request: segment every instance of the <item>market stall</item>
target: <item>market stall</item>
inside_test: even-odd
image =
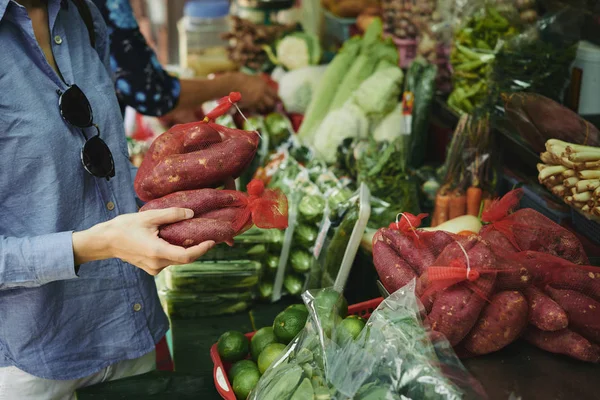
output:
[[[124,390],[137,398],[314,399],[474,399],[597,398],[600,352],[600,143],[598,95],[590,95],[600,76],[600,47],[593,42],[600,10],[584,2],[572,5],[555,1],[302,1],[300,5],[289,2],[235,2],[229,6],[195,2],[180,24],[182,64],[199,76],[235,69],[261,75],[278,88],[280,104],[264,113],[239,108],[238,92],[196,110],[205,119],[187,124],[138,116],[129,141],[131,157],[140,167],[134,186],[146,210],[178,206],[194,209],[194,219],[161,227],[160,236],[172,244],[190,246],[209,239],[218,242],[214,250],[191,264],[169,267],[156,278],[160,297],[171,323],[169,345],[176,373],[151,374],[80,390],[79,398],[108,398]],[[236,190],[218,188],[226,178],[236,178]],[[210,31],[210,46],[200,40]]]

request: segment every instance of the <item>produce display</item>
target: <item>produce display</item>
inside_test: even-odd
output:
[[[398,399],[432,399],[485,398],[485,394],[477,381],[470,377],[443,338],[433,336],[428,327],[422,324],[413,284],[391,295],[371,314],[366,314],[368,321],[356,315],[348,315],[348,307],[343,297],[331,289],[307,292],[303,297],[306,305],[293,305],[277,316],[272,327],[261,328],[252,337],[248,352],[248,341],[240,332],[227,332],[218,340],[217,349],[222,360],[234,362],[229,368],[228,375],[237,399],[275,399],[279,400],[319,398],[326,399],[379,399],[383,398]],[[394,384],[399,379],[403,385]],[[250,352],[253,361],[247,358]]]
[[[538,164],[539,178],[540,183],[547,187],[552,193],[561,198],[567,203],[592,218],[600,217],[600,147],[585,146],[561,141],[557,139],[551,139],[546,142],[546,152],[541,154],[542,164]]]
[[[373,238],[373,259],[380,278],[390,293],[416,278],[418,292],[427,312],[427,320],[435,331],[442,333],[462,355],[484,355],[501,349],[520,337],[547,351],[563,354],[585,361],[600,362],[597,328],[590,313],[580,311],[584,306],[593,311],[600,292],[596,279],[600,271],[590,265],[582,245],[573,234],[532,209],[513,210],[518,204],[521,191],[517,190],[509,193],[483,213],[482,220],[488,222],[479,232],[464,236],[442,231],[425,231],[417,228],[422,217],[406,216],[407,222],[380,229]]]
[[[439,13],[436,10],[436,0],[382,0],[381,5],[385,31],[400,39],[414,39],[420,37],[430,29],[430,27],[441,20]]]

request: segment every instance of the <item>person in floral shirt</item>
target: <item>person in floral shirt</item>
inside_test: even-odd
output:
[[[225,74],[210,80],[206,79],[179,79],[168,74],[159,63],[155,53],[148,45],[140,30],[131,6],[128,0],[92,0],[100,11],[108,27],[111,56],[110,60],[111,68],[115,75],[115,88],[121,107],[130,106],[142,114],[160,117],[172,112],[198,108],[205,102],[223,97],[233,91],[242,92],[242,106],[260,110],[268,109],[274,106],[277,98],[276,91],[262,77],[249,75],[237,72]]]

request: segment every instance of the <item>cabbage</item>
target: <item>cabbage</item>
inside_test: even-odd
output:
[[[295,113],[304,114],[321,79],[327,67],[325,64],[324,66],[310,66],[291,71],[282,76],[279,80],[279,96],[288,112]]]
[[[377,142],[387,141],[391,143],[392,142],[401,135],[408,135],[404,128],[404,117],[402,111],[402,104],[398,103],[395,109],[388,113],[382,121],[374,128],[373,137]]]
[[[349,100],[343,107],[337,110],[329,112],[318,128],[314,138],[314,149],[317,157],[328,163],[333,163],[336,161],[337,147],[347,138],[364,138],[368,136],[369,121],[363,111],[355,104]]]
[[[318,64],[321,57],[321,49],[318,38],[312,35],[300,32],[294,32],[284,37],[278,41],[275,47],[276,56],[278,63],[289,70],[293,70],[311,65]]]

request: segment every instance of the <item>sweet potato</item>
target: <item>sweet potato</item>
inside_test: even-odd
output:
[[[146,201],[158,198],[177,191],[216,187],[223,183],[225,179],[238,177],[252,160],[257,150],[259,138],[255,132],[235,130],[210,123],[199,122],[195,123],[175,126],[157,138],[152,144],[139,169],[134,184],[136,193],[141,200]]]
[[[432,329],[444,334],[453,347],[462,341],[476,323],[480,313],[486,303],[485,300],[476,294],[470,289],[463,285],[455,285],[441,292],[437,293],[432,309],[428,317],[431,324]]]
[[[382,234],[385,229],[380,229],[375,235],[373,239],[373,261],[378,274],[381,281],[389,292],[394,292],[408,283],[418,276],[407,262],[392,248],[390,240]]]
[[[579,292],[571,290],[560,290],[547,286],[546,291],[554,301],[564,309],[568,317],[569,323],[569,328],[595,343],[600,343],[600,303],[589,297]]]
[[[206,149],[184,154],[174,154],[167,156],[157,163],[150,174],[143,178],[140,186],[141,190],[138,194],[142,200],[149,200],[158,198],[177,191],[215,187],[221,184],[228,177],[237,178],[253,158],[257,149],[257,142],[248,137],[237,137],[213,145]]]
[[[499,291],[508,290],[520,290],[525,288],[531,284],[532,280],[531,274],[529,272],[525,267],[508,268],[499,269],[497,273],[496,278],[495,289]]]
[[[533,286],[530,286],[523,291],[527,299],[529,307],[529,323],[541,330],[546,331],[557,331],[567,328],[569,320],[565,311],[553,300],[540,290]]]
[[[432,265],[435,260],[435,258],[431,251],[426,246],[420,246],[416,239],[407,236],[401,232],[385,228],[379,230],[386,241],[391,247],[411,268],[417,275],[421,275],[425,271],[428,266]]]
[[[235,234],[235,232],[230,222],[211,219],[197,218],[190,219],[167,225],[160,228],[159,232],[159,236],[171,244],[185,247],[189,247],[211,240],[217,243],[230,242]]]
[[[495,294],[490,300],[490,303],[483,310],[476,324],[466,337],[463,343],[465,349],[471,353],[481,355],[497,351],[503,348],[514,341],[520,335],[527,325],[528,307],[525,297],[519,291],[504,291]]]
[[[580,360],[595,363],[600,362],[600,346],[591,343],[582,336],[568,329],[552,332],[546,332],[530,326],[526,331],[523,337],[530,343],[546,351],[554,353],[566,355]]]
[[[173,193],[157,199],[152,200],[146,203],[140,210],[141,211],[156,209],[163,209],[173,207],[188,208],[193,210],[195,217],[199,217],[206,213],[214,210],[243,204],[244,198],[246,195],[240,192],[229,190],[205,189],[199,189],[197,190],[181,191]]]

